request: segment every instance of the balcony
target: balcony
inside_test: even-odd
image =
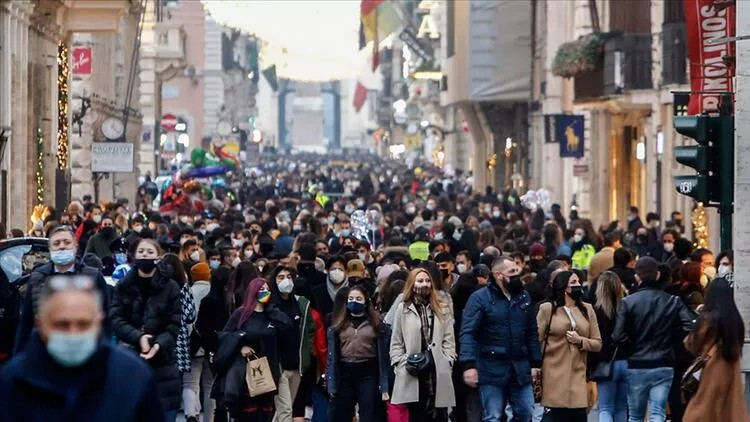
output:
[[[180,60],[184,61],[186,48],[186,34],[181,24],[159,22],[154,27],[154,50],[156,58],[166,60]]]
[[[135,3],[131,0],[64,0],[63,3],[66,7],[62,16],[64,29],[70,32],[118,32],[121,17],[127,13],[129,8]]]
[[[678,84],[687,84],[687,60],[686,33],[685,22],[676,22],[674,23],[665,23],[662,27],[663,52],[662,53],[662,74],[661,76],[663,85]]]
[[[645,34],[618,34],[604,41],[601,54],[595,57],[583,71],[577,72],[573,75],[575,99],[577,102],[624,94],[628,90],[653,89],[651,46],[652,36],[649,32]]]

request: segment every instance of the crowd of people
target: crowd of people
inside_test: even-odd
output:
[[[673,213],[662,230],[660,216],[649,213],[644,225],[635,206],[627,210],[627,227],[614,222],[597,228],[574,212],[564,217],[560,207],[525,207],[516,191],[472,193],[470,177],[375,160],[355,165],[312,156],[280,159],[220,186],[204,210],[151,211],[149,199],[131,210],[127,200],[97,204],[89,198],[71,203],[65,210],[47,209],[30,234],[49,238],[49,259],[12,284],[0,270],[0,421],[174,421],[180,412],[190,421],[370,421],[415,422],[584,421],[594,407],[601,422],[684,421],[747,421],[739,362],[745,330],[733,298],[732,253],[696,249],[685,234],[680,213]],[[140,193],[158,197],[150,180]]]

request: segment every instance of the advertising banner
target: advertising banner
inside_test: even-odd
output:
[[[696,115],[706,111],[718,110],[721,94],[728,92],[733,92],[732,79],[734,72],[735,42],[720,42],[715,44],[711,41],[735,36],[735,6],[731,5],[718,8],[714,6],[714,0],[685,0],[686,33],[690,73],[691,96],[687,112],[691,115]],[[726,62],[724,57],[731,57]]]

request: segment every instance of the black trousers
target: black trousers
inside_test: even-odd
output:
[[[368,362],[355,364],[341,363],[340,377],[337,381],[336,392],[330,403],[331,409],[329,413],[331,422],[351,422],[355,414],[355,405],[359,404],[359,422],[378,422],[378,405],[380,401],[378,369],[378,364],[376,359]]]

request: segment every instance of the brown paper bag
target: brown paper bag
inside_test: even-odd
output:
[[[275,384],[268,360],[266,357],[258,357],[252,354],[252,357],[247,359],[246,370],[246,381],[250,397],[254,397],[277,390]]]

